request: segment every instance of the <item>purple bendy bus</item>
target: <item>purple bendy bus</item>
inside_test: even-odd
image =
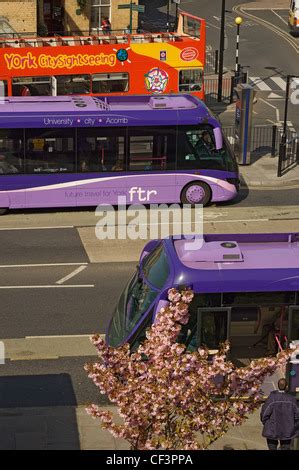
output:
[[[205,205],[210,202],[230,200],[236,196],[239,185],[238,166],[229,144],[223,136],[219,122],[213,116],[203,102],[190,95],[165,95],[161,96],[127,96],[91,97],[79,96],[7,98],[0,101],[0,210],[3,214],[8,208],[19,208],[95,206],[101,203],[118,204],[118,196],[126,196],[127,203],[168,203],[179,202]]]
[[[168,304],[167,297],[168,289],[172,287],[179,289],[190,287],[194,292],[194,297],[190,306],[190,319],[188,324],[182,327],[179,340],[192,351],[204,344],[212,351],[216,351],[220,342],[230,339],[232,356],[240,358],[257,357],[275,353],[279,342],[281,346],[287,342],[299,339],[299,233],[289,234],[235,234],[226,235],[218,234],[204,235],[202,247],[196,250],[191,249],[190,239],[174,239],[152,240],[143,249],[137,270],[123,291],[109,325],[106,340],[109,346],[116,347],[128,341],[134,350],[145,337],[146,329],[155,321],[155,317],[161,308]]]

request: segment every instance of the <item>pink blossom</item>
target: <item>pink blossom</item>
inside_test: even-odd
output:
[[[288,351],[280,354],[275,358],[260,359],[251,362],[247,367],[238,368],[225,358],[229,350],[229,342],[219,345],[219,350],[212,360],[208,360],[209,350],[203,346],[193,353],[187,352],[185,346],[177,343],[177,339],[183,325],[187,324],[189,320],[188,308],[194,294],[190,289],[179,293],[175,288],[168,290],[169,306],[161,309],[156,318],[156,322],[146,333],[146,339],[132,355],[128,344],[115,348],[108,347],[98,334],[91,339],[98,351],[99,361],[93,364],[85,364],[85,370],[102,394],[106,394],[110,401],[116,404],[122,424],[116,425],[111,414],[96,405],[90,405],[86,412],[93,417],[101,420],[103,427],[111,432],[114,437],[127,439],[132,449],[165,449],[190,450],[205,449],[214,441],[228,431],[229,427],[242,424],[249,414],[258,408],[261,402],[260,387],[266,376],[273,373],[278,367],[283,367],[289,355]],[[250,401],[244,401],[243,396],[250,397]]]

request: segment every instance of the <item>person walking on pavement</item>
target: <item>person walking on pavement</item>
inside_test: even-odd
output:
[[[267,440],[269,450],[277,450],[278,445],[278,441],[280,441],[280,450],[290,450],[291,441],[298,435],[299,415],[299,410],[295,397],[287,393],[287,384],[286,379],[283,378],[278,381],[278,390],[272,391],[264,404],[263,404],[260,417],[263,424],[264,425],[262,434]]]

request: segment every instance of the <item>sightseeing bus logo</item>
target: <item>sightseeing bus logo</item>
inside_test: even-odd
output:
[[[127,61],[128,63],[132,63],[131,62],[129,59],[128,49],[129,51],[130,49],[130,47],[126,48],[127,49],[122,48],[118,50],[116,49],[114,49],[112,50],[116,52],[116,59],[120,61],[123,66],[125,61]]]
[[[167,86],[168,82],[168,74],[163,70],[157,67],[150,69],[150,71],[146,74],[145,75],[145,86],[147,90],[153,93],[163,93],[165,90]]]
[[[196,59],[198,55],[198,51],[193,47],[187,47],[182,50],[180,54],[180,58],[184,61],[191,61]]]

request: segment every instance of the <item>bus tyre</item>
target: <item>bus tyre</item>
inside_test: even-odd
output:
[[[3,215],[4,215],[8,212],[8,208],[0,208],[0,216]]]
[[[197,204],[201,204],[205,206],[210,202],[212,193],[210,187],[206,183],[202,182],[192,182],[185,186],[181,194],[181,200],[182,204],[190,204],[193,206]]]

